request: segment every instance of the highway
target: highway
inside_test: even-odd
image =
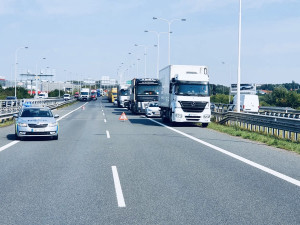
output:
[[[0,224],[156,224],[296,224],[300,224],[300,156],[296,154],[262,144],[227,135],[202,127],[177,125],[170,128],[170,124],[162,124],[161,119],[149,119],[141,115],[133,115],[125,109],[118,108],[105,100],[100,99],[86,103],[82,102],[54,111],[54,114],[59,114],[60,131],[58,140],[31,138],[24,141],[14,141],[14,125],[0,129]],[[128,121],[119,121],[122,112],[126,113]]]

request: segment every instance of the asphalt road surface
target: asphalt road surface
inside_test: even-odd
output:
[[[141,115],[133,115],[125,109],[118,108],[105,100],[99,99],[88,103],[80,102],[66,108],[55,110],[54,114],[59,114],[59,140],[49,140],[45,138],[31,138],[24,141],[14,141],[14,125],[0,129],[0,224],[65,224],[219,224],[300,224],[300,155],[216,132],[207,128],[184,125],[177,125],[170,128],[170,124],[163,124],[161,119],[149,119]],[[128,120],[119,121],[122,111],[126,113]]]

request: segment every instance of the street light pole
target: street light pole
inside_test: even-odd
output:
[[[145,66],[144,70],[145,68],[144,74],[144,78],[146,78],[147,74],[147,60],[146,62],[147,58],[147,46],[143,45],[134,44],[136,45],[134,46],[140,47],[144,47],[144,56]]]
[[[21,47],[17,49],[16,48],[15,57],[15,78],[14,76],[15,80],[14,78],[15,82],[14,80],[15,84],[15,97],[17,97],[17,92],[16,94],[17,90],[16,92],[17,86],[17,72],[18,58],[18,51],[22,49],[28,49],[28,47]]]
[[[240,81],[241,71],[240,67],[241,59],[241,16],[242,10],[241,6],[242,4],[242,0],[239,0],[239,25],[238,42],[238,69],[237,86],[237,112],[240,112]]]
[[[156,19],[164,21],[168,23],[168,64],[171,65],[171,43],[170,39],[171,29],[171,24],[176,21],[186,21],[186,19],[175,19],[169,20],[162,18],[153,17],[153,20],[157,20]]]
[[[160,52],[160,34],[166,33],[168,32],[160,32],[154,31],[148,30],[150,31],[146,30],[145,31],[145,32],[149,32],[154,33],[157,35],[157,66],[156,70],[157,76],[157,80],[159,77],[159,58],[160,54],[159,56]]]
[[[36,64],[36,92],[35,95],[37,99],[38,97],[38,78],[37,80],[38,74],[38,62]],[[47,59],[44,57],[45,58],[41,58],[37,61],[43,60]]]

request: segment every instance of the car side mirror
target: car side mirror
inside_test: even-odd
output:
[[[54,118],[59,118],[59,115],[54,115]]]
[[[19,117],[18,114],[13,114],[14,119],[15,118],[18,118]]]

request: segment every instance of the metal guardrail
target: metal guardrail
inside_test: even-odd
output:
[[[260,107],[259,110],[260,111],[256,114],[271,116],[281,117],[285,118],[289,118],[300,119],[300,111],[291,108],[281,107]],[[216,112],[220,113],[231,112],[233,111],[234,105],[233,104],[213,103],[211,108],[212,112]],[[250,114],[249,112],[246,113]]]
[[[227,112],[218,112],[212,111],[212,113],[218,123],[222,124],[235,125],[239,126],[246,129],[253,131],[266,133],[272,135],[288,139],[295,141],[299,141],[300,125],[300,120],[292,118],[285,118],[274,116],[254,114],[247,113]]]
[[[50,108],[50,109],[54,109],[58,107],[71,102],[76,101],[76,99],[73,99],[66,101],[63,99],[59,99],[55,98],[57,99],[28,99],[16,100],[18,101],[14,104],[10,104],[3,107],[4,104],[1,103],[6,102],[8,101],[6,100],[0,100],[0,123],[2,123],[13,118],[13,114],[18,113],[21,108],[23,104],[30,102],[33,105],[37,105],[46,106]]]

